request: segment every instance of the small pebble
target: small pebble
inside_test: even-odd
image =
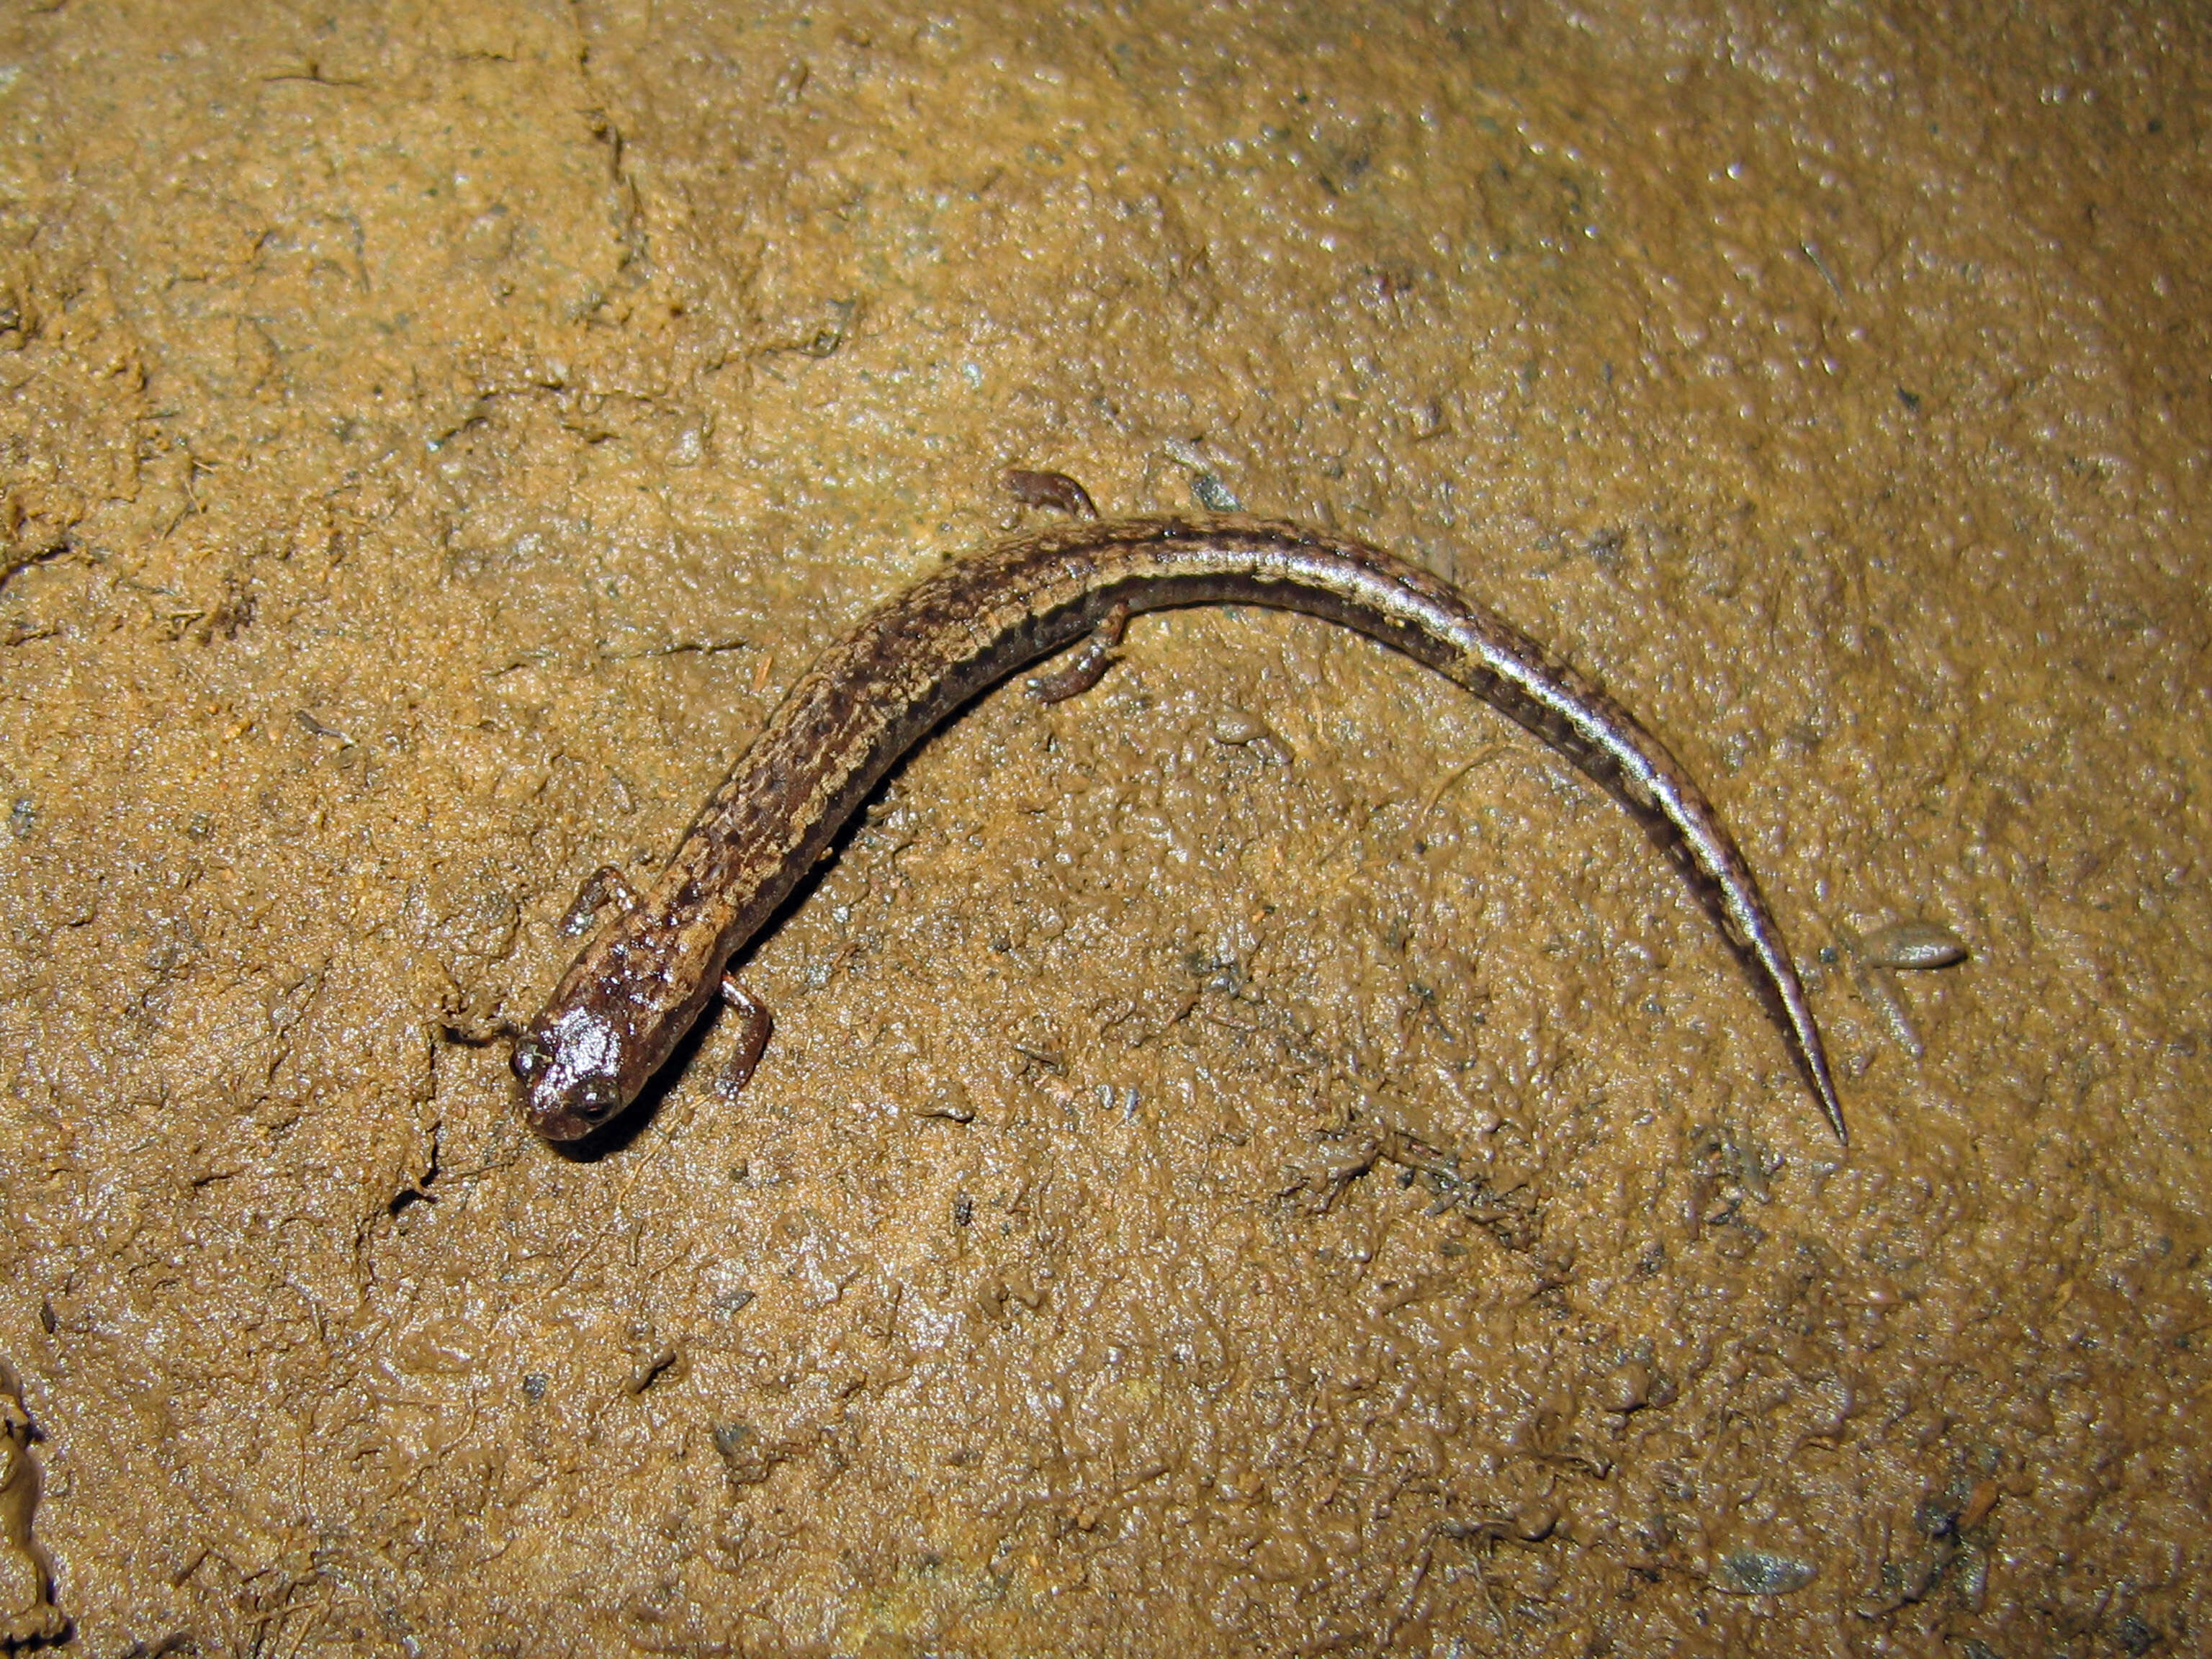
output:
[[[1872,954],[1866,941],[1846,924],[1838,922],[1835,933],[1848,952],[1851,978],[1863,1000],[1886,1024],[1893,1039],[1909,1057],[1917,1061],[1924,1056],[1924,1048],[1890,969]]]
[[[1189,486],[1194,500],[1206,511],[1218,513],[1238,513],[1243,510],[1242,502],[1218,476],[1202,447],[1188,440],[1170,439],[1163,447],[1165,453],[1190,473]]]
[[[1638,1409],[1650,1402],[1652,1380],[1650,1367],[1640,1361],[1631,1360],[1619,1366],[1611,1374],[1601,1392],[1602,1407],[1605,1411],[1626,1413]]]
[[[1201,508],[1210,513],[1235,514],[1244,511],[1241,500],[1211,471],[1200,471],[1191,474],[1189,486],[1194,499]]]
[[[1713,1589],[1730,1595],[1781,1595],[1801,1590],[1814,1580],[1818,1571],[1812,1564],[1759,1549],[1733,1552],[1715,1566],[1709,1581]]]
[[[1887,926],[1865,937],[1861,948],[1867,961],[1889,969],[1931,969],[1954,965],[1965,960],[1969,953],[1965,943],[1955,932],[1942,924],[1911,920]]]
[[[1994,1480],[1984,1479],[1975,1486],[1957,1519],[1956,1530],[1965,1532],[1980,1524],[1994,1509],[2000,1495],[2000,1490]]]
[[[1536,1498],[1522,1504],[1516,1510],[1513,1520],[1513,1529],[1516,1536],[1526,1542],[1539,1541],[1547,1537],[1556,1528],[1561,1518],[1561,1511],[1557,1503],[1548,1498]]]
[[[917,1115],[921,1117],[940,1119],[963,1125],[973,1121],[976,1115],[969,1096],[963,1085],[955,1080],[939,1087],[934,1093],[929,1103],[922,1108]]]

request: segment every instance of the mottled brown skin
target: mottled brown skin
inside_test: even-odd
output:
[[[957,562],[877,611],[804,675],[698,814],[668,866],[641,901],[599,929],[563,976],[514,1053],[520,1115],[544,1138],[566,1141],[588,1133],[629,1105],[724,986],[724,964],[757,933],[890,767],[957,708],[1015,671],[1091,635],[1115,614],[1212,603],[1255,604],[1316,615],[1358,630],[1436,669],[1528,728],[1614,794],[1665,850],[1712,915],[1765,1001],[1800,1071],[1839,1139],[1845,1127],[1818,1030],[1786,947],[1750,870],[1704,795],[1664,747],[1597,687],[1494,614],[1421,568],[1375,548],[1285,524],[1243,518],[1079,522],[1008,541]]]

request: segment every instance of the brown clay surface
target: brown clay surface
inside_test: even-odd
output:
[[[1690,3],[1483,10],[822,6],[149,3],[0,9],[0,1346],[38,1439],[10,1429],[3,1617],[38,1624],[36,1549],[86,1654],[2185,1654],[2205,1648],[2212,926],[2205,872],[2212,47],[2201,8],[1728,8]],[[1252,507],[1350,530],[1429,562],[1602,678],[1678,749],[1739,832],[1809,971],[1857,1137],[1839,1152],[1712,930],[1621,813],[1564,764],[1455,690],[1322,624],[1219,611],[1145,620],[1100,689],[1050,710],[1000,693],[928,744],[750,963],[781,1026],[744,1100],[715,1097],[726,1024],[621,1145],[568,1162],[511,1120],[501,1047],[455,1038],[532,1011],[573,947],[554,925],[595,866],[655,862],[812,651],[917,572],[1010,522],[1000,467],[1062,466],[1112,511],[1188,506],[1184,441]],[[1838,928],[1914,916],[1955,927],[1972,961],[1899,980],[1926,1052],[1916,1064],[1844,971]]]

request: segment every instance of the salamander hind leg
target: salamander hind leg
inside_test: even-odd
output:
[[[580,889],[577,896],[559,923],[559,931],[565,936],[574,936],[586,931],[600,910],[611,902],[624,914],[636,908],[639,901],[636,892],[617,866],[604,866],[587,878]]]
[[[1029,678],[1026,684],[1032,696],[1041,702],[1050,704],[1071,698],[1095,686],[1115,659],[1130,612],[1127,603],[1117,603],[1109,610],[1084,644],[1061,666]]]
[[[773,1030],[774,1015],[765,1002],[743,987],[734,975],[725,972],[720,982],[720,995],[740,1021],[736,1043],[720,1074],[718,1086],[724,1095],[733,1097],[741,1092],[750,1081],[763,1054]]]
[[[1079,519],[1096,520],[1099,517],[1091,498],[1080,482],[1060,471],[1011,469],[1003,475],[1002,484],[1022,505],[1051,508]]]
[[[1066,700],[1095,686],[1112,664],[1129,614],[1127,604],[1117,604],[1101,621],[1087,641],[1062,666],[1030,678],[1025,684],[1039,702],[1052,703]],[[1010,469],[1002,476],[1002,485],[1024,506],[1054,509],[1081,520],[1096,520],[1099,516],[1091,497],[1079,480],[1057,471]]]

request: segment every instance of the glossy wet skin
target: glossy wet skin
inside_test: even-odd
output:
[[[957,562],[874,612],[803,676],[705,805],[653,888],[600,928],[563,975],[514,1054],[520,1115],[543,1138],[562,1142],[589,1133],[631,1103],[716,994],[765,1015],[724,973],[728,959],[758,933],[892,765],[968,700],[1018,670],[1136,611],[1228,601],[1303,611],[1355,629],[1426,664],[1510,715],[1603,785],[1645,828],[1707,908],[1764,1000],[1824,1117],[1840,1140],[1845,1129],[1819,1031],[1785,945],[1751,871],[1700,789],[1657,739],[1595,685],[1492,612],[1419,567],[1366,544],[1278,522],[1227,518],[1089,522],[1008,542]],[[764,1018],[732,1084],[740,1088],[767,1031]]]
[[[518,1081],[518,1109],[526,1121],[544,1138],[563,1141],[581,1138],[606,1121],[626,1103],[621,1079],[624,1042],[612,1023],[584,1009],[570,1008],[552,1022],[542,1022],[518,1041],[510,1064]]]

